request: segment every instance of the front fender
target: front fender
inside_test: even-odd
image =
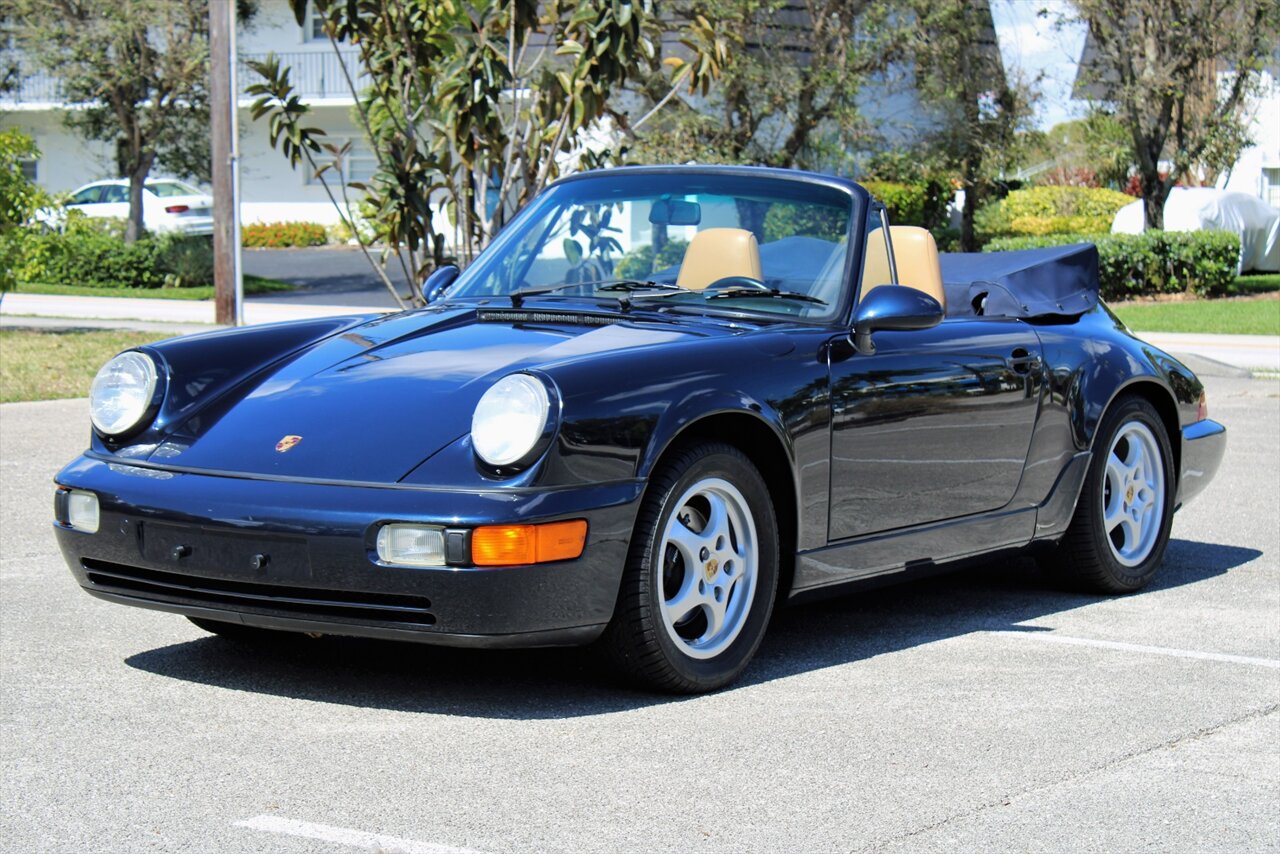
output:
[[[795,471],[795,448],[780,413],[767,402],[758,400],[748,392],[739,390],[707,389],[692,392],[669,406],[658,420],[641,455],[637,461],[635,476],[647,479],[661,458],[689,427],[699,422],[719,416],[745,416],[753,418],[768,428],[785,452],[792,471]],[[725,436],[725,440],[732,442],[733,437]]]

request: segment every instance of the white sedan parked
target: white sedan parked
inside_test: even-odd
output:
[[[142,194],[144,224],[147,230],[155,233],[176,232],[196,235],[213,234],[212,197],[177,179],[158,178],[145,182]],[[77,189],[71,196],[66,208],[82,211],[87,216],[127,219],[129,210],[129,181],[121,179],[94,182]]]

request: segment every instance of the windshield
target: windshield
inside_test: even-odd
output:
[[[698,172],[662,173],[616,170],[554,186],[516,219],[448,291],[448,299],[511,297],[517,304],[524,299],[593,298],[690,310],[718,311],[725,309],[816,319],[835,314],[842,297],[854,196],[840,189],[767,175],[751,176]]]
[[[158,197],[169,197],[193,195],[200,195],[200,190],[180,181],[155,181],[144,184],[147,189]]]

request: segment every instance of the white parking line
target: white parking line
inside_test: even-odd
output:
[[[1265,658],[1152,646],[1113,641],[1072,637],[1041,631],[999,631],[991,633],[1006,636],[1012,636],[1071,645],[1096,647],[1131,652],[1163,655],[1167,656],[1257,666],[1280,669],[1280,660]]]
[[[249,819],[235,822],[234,826],[357,847],[388,854],[480,854],[474,850],[446,845],[302,821],[267,815],[262,815]]]

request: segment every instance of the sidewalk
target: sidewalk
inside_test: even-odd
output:
[[[78,319],[127,320],[184,324],[212,324],[216,321],[213,301],[49,295],[14,293],[2,293],[0,297],[0,317],[9,318],[18,316]],[[382,313],[386,310],[355,306],[306,304],[255,299],[244,302],[245,321],[247,325],[336,315]]]
[[[190,331],[190,324],[214,324],[213,302],[133,298],[66,296],[9,293],[0,295],[0,324],[11,327],[23,325],[23,319],[46,318],[29,325],[48,326],[57,324],[47,318],[81,321],[87,326],[136,326],[141,322],[179,331]],[[1207,375],[1242,375],[1248,372],[1280,373],[1280,336],[1262,336],[1137,332],[1142,339],[1187,361],[1192,369]],[[258,297],[244,304],[247,325],[337,315],[361,315],[388,311],[367,306],[307,304],[302,302]]]

